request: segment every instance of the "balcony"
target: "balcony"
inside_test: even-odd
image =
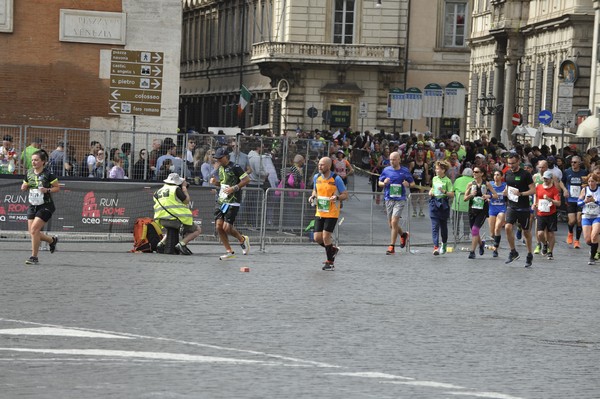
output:
[[[401,63],[400,57],[403,52],[401,46],[365,45],[355,45],[324,43],[286,42],[261,42],[253,45],[251,63],[287,63],[318,64],[358,66],[376,66],[399,67]]]

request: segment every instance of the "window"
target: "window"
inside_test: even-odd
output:
[[[333,42],[341,44],[352,44],[354,37],[355,0],[335,0],[334,27]]]
[[[444,47],[465,47],[466,43],[465,43],[467,28],[467,1],[446,1],[445,5],[444,30],[444,42],[443,40]]]

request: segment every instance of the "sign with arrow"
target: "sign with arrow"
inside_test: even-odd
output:
[[[553,118],[553,115],[551,111],[547,110],[542,110],[538,115],[538,120],[541,124],[548,125],[552,122]]]
[[[135,51],[119,49],[113,49],[111,53],[111,67],[109,101],[109,114],[160,116],[161,112],[163,65],[163,53],[151,51]]]

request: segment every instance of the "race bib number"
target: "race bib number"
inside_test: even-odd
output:
[[[402,184],[391,184],[389,193],[391,198],[402,198],[403,188]]]
[[[570,197],[574,198],[578,198],[581,192],[581,186],[575,186],[571,185],[569,188],[569,193]]]
[[[435,184],[433,187],[433,192],[434,196],[438,196],[438,197],[443,195],[442,190],[443,185],[441,184]]]
[[[472,208],[475,209],[483,209],[484,207],[485,201],[483,197],[477,196],[478,197],[474,197],[472,201]]]
[[[588,215],[597,216],[600,214],[600,206],[599,206],[595,203],[591,202],[586,204],[585,203],[585,208],[586,208],[584,213]]]
[[[28,199],[30,204],[35,206],[42,205],[44,202],[44,194],[38,189],[30,189],[29,191],[29,195]]]
[[[519,192],[517,188],[513,187],[509,187],[507,191],[508,191],[508,199],[513,202],[518,202],[519,198]]]
[[[231,187],[228,185],[222,184],[220,188],[219,195],[219,199],[223,199],[222,200],[226,199],[229,195],[230,194],[225,193],[224,189]]]
[[[538,203],[538,209],[540,212],[544,212],[546,213],[550,212],[551,207],[551,203],[550,201],[545,199],[541,199]]]
[[[331,202],[328,197],[324,197],[320,196],[318,197],[317,198],[317,208],[319,212],[329,212],[331,207]]]

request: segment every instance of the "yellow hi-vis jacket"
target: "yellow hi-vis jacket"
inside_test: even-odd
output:
[[[174,220],[178,219],[183,225],[193,225],[193,220],[192,213],[188,206],[181,202],[176,195],[176,190],[179,186],[166,184],[163,187],[156,191],[153,197],[154,201],[154,219],[158,221],[159,219],[168,220]]]

